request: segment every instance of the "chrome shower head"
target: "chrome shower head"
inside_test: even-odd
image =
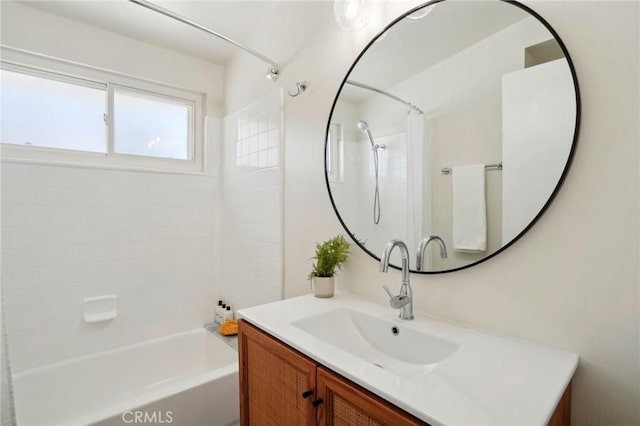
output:
[[[386,145],[382,144],[383,145],[375,144],[375,143],[370,131],[369,130],[368,124],[365,120],[362,120],[358,121],[356,126],[358,130],[362,132],[367,134],[371,147],[374,151],[376,154],[378,150],[382,151],[386,150]]]

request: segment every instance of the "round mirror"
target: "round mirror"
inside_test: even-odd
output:
[[[386,243],[393,238],[404,240],[410,250],[412,272],[434,273],[454,271],[477,264],[497,254],[523,235],[544,211],[559,188],[575,148],[579,119],[579,92],[574,68],[565,46],[550,25],[530,9],[513,1],[433,1],[410,11],[393,22],[364,49],[350,69],[335,100],[328,123],[325,152],[325,174],[331,200],[342,225],[361,248],[378,260]],[[397,251],[391,265],[401,265]]]

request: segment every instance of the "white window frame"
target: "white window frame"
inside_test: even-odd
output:
[[[330,122],[328,138],[327,144],[329,157],[325,159],[326,163],[329,181],[338,183],[342,183],[344,180],[344,146],[343,127],[341,123]]]
[[[155,82],[141,79],[118,73],[2,46],[0,67],[5,70],[82,86],[105,90],[106,114],[105,120],[106,154],[79,150],[8,144],[0,144],[0,156],[3,162],[54,164],[73,167],[120,169],[157,172],[204,173],[206,169],[205,156],[204,121],[206,102],[206,94]],[[130,154],[118,153],[114,151],[113,103],[115,90],[145,95],[152,99],[169,101],[190,107],[189,140],[189,159],[185,160]]]

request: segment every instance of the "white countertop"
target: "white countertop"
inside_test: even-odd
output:
[[[492,425],[542,425],[547,423],[578,365],[578,355],[460,327],[417,315],[414,321],[400,321],[396,310],[356,298],[347,294],[336,294],[333,298],[321,299],[308,295],[241,310],[239,316],[327,367],[432,425]],[[459,344],[460,349],[424,374],[409,380],[377,367],[294,326],[292,322],[342,308],[397,322],[399,326],[423,331]]]

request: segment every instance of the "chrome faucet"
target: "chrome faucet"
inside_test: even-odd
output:
[[[388,272],[391,251],[397,246],[400,249],[402,262],[402,284],[399,296],[393,296],[389,290],[385,288],[390,297],[390,304],[395,309],[400,309],[399,318],[405,320],[411,320],[414,318],[413,311],[413,300],[412,291],[409,278],[409,254],[406,244],[400,240],[394,239],[387,243],[381,256],[380,267],[380,272]]]
[[[417,251],[416,268],[418,271],[422,271],[423,267],[424,259],[424,254],[428,245],[431,241],[435,241],[438,243],[440,250],[440,256],[443,260],[447,258],[447,253],[446,246],[443,240],[439,237],[435,235],[431,235],[422,239],[419,244]]]

